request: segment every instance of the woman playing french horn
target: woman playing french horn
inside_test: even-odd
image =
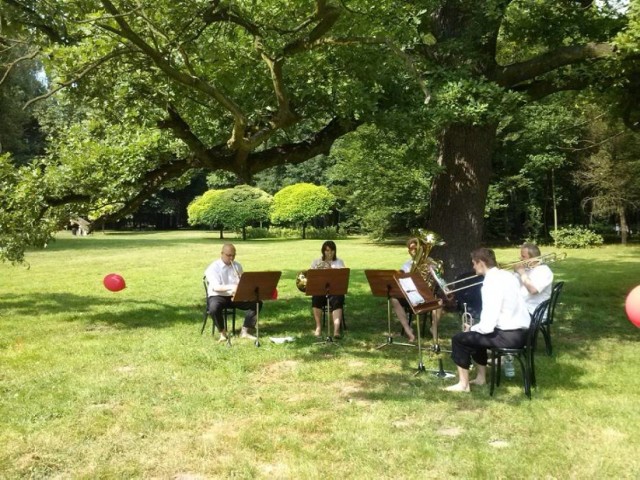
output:
[[[321,250],[322,258],[315,259],[311,265],[311,269],[324,268],[345,268],[345,264],[341,259],[337,258],[337,248],[335,242],[331,241],[325,241],[322,245]],[[334,334],[333,338],[340,338],[340,333],[345,297],[344,295],[329,295],[329,304],[334,327]],[[327,298],[324,296],[312,296],[312,308],[316,326],[315,331],[315,337],[321,336],[322,330],[322,309],[327,303]]]

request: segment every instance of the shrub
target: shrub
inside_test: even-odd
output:
[[[258,227],[252,227],[250,226],[246,228],[246,238],[249,239],[272,238],[277,237],[278,235],[266,228]]]
[[[301,238],[301,229],[280,227],[275,227],[271,226],[262,237],[257,236],[248,229],[247,234],[248,238]],[[306,238],[309,239],[333,240],[347,237],[346,232],[342,232],[338,233],[335,227],[321,228],[308,227],[306,231]],[[252,232],[257,230],[262,231],[267,229],[252,228]],[[261,231],[256,234],[261,234]]]
[[[587,228],[576,226],[569,226],[558,229],[557,232],[551,232],[551,235],[554,239],[558,247],[563,248],[585,248],[602,245],[603,241],[603,237],[600,235]]]
[[[335,227],[321,228],[317,228],[309,227],[306,232],[306,239],[312,239],[333,240],[341,238],[346,238],[346,234],[342,233],[343,232],[339,233]]]

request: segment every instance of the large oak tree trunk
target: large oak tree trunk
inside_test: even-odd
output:
[[[496,135],[496,125],[477,126],[458,124],[447,127],[439,139],[439,153],[438,162],[445,170],[435,178],[431,193],[430,218],[427,228],[439,234],[445,241],[447,245],[433,249],[433,256],[444,261],[446,278],[450,280],[462,273],[471,270],[470,252],[480,246],[483,230],[484,208],[492,170],[491,163]]]

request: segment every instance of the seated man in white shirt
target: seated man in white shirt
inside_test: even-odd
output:
[[[528,262],[527,261],[541,256],[540,250],[535,244],[529,243],[525,243],[521,246],[520,257],[522,261],[517,264],[514,269],[519,279],[521,286],[520,292],[524,299],[530,314],[533,314],[537,306],[544,301],[550,298],[552,290],[552,285],[554,277],[553,273],[547,265],[541,264],[535,260]]]
[[[211,263],[204,272],[209,285],[208,298],[208,311],[212,316],[220,333],[220,341],[227,341],[228,333],[225,328],[222,311],[224,307],[233,307],[247,311],[241,333],[241,338],[255,339],[247,329],[255,327],[257,314],[255,302],[233,302],[232,299],[243,271],[241,264],[235,261],[236,250],[233,244],[228,243],[223,245],[221,253],[221,258]],[[258,306],[262,309],[262,301]]]
[[[450,386],[445,390],[457,392],[470,392],[470,384],[481,385],[486,384],[487,349],[493,347],[518,348],[524,346],[531,319],[523,299],[519,293],[520,284],[511,272],[498,269],[494,252],[486,248],[481,248],[472,252],[471,257],[476,274],[485,276],[481,291],[483,308],[480,317],[480,322],[470,327],[465,325],[465,331],[456,334],[452,340],[452,358],[458,369],[459,380],[457,384]],[[472,359],[476,363],[478,372],[476,378],[470,382],[469,373]]]

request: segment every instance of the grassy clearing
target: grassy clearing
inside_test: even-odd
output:
[[[309,300],[295,288],[294,276],[319,255],[321,240],[237,241],[238,259],[247,270],[282,270],[278,301],[267,303],[261,316],[262,348],[238,339],[230,349],[218,344],[209,330],[200,336],[203,302],[201,278],[205,266],[219,255],[221,241],[206,231],[165,233],[107,233],[79,239],[64,233],[47,250],[29,254],[30,269],[0,264],[0,470],[1,478],[35,477],[80,478],[142,477],[165,478],[489,478],[638,478],[640,380],[638,376],[640,332],[625,319],[623,307],[626,293],[640,282],[640,247],[606,247],[588,251],[570,251],[567,260],[554,266],[557,278],[566,281],[554,334],[555,356],[537,355],[539,386],[528,401],[517,381],[505,381],[492,399],[485,387],[463,396],[442,392],[443,381],[426,374],[413,375],[418,362],[416,350],[396,346],[376,351],[386,332],[386,301],[371,296],[364,274],[365,268],[396,268],[406,259],[403,245],[379,246],[360,238],[338,241],[338,253],[352,270],[346,310],[349,333],[339,348],[314,345]],[[104,274],[120,272],[128,282],[126,290],[114,294],[101,287]],[[450,313],[442,320],[443,345],[459,330],[459,317]],[[280,346],[268,342],[266,336],[295,336],[296,342]],[[497,251],[500,261],[516,260],[518,251],[514,248]],[[437,362],[426,354],[424,363],[435,368]],[[454,368],[445,356],[445,369]]]

